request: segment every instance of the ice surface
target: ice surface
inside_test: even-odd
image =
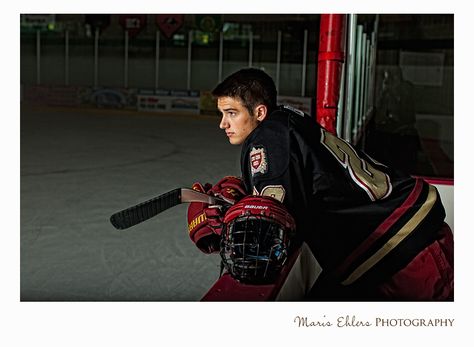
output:
[[[239,163],[240,147],[230,145],[222,130],[218,128],[219,118],[207,116],[171,116],[95,110],[66,110],[52,109],[43,110],[21,109],[21,200],[20,213],[21,223],[20,258],[21,300],[128,301],[198,301],[219,276],[219,255],[205,255],[196,248],[187,235],[186,205],[180,205],[132,228],[120,231],[114,229],[108,220],[111,214],[177,187],[190,186],[196,181],[214,183],[225,175],[240,175]]]

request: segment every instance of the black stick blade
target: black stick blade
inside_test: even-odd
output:
[[[118,229],[123,230],[140,223],[151,218],[164,211],[181,203],[181,187],[173,190],[134,206],[115,213],[110,217],[110,221],[115,228]]]

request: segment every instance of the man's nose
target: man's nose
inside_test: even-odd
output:
[[[228,127],[228,123],[225,116],[223,115],[220,123],[219,126],[220,129],[226,129]]]

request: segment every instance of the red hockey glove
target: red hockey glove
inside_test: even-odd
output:
[[[221,235],[223,226],[223,219],[226,211],[230,206],[230,205],[235,203],[244,197],[246,193],[243,181],[239,178],[234,176],[225,176],[207,192],[210,194],[223,198],[229,202],[228,206],[219,206],[216,208],[211,207],[205,210],[209,226],[213,229],[216,234]]]
[[[220,207],[209,207],[209,203],[193,202],[189,204],[187,214],[189,235],[191,239],[202,252],[209,253],[218,252],[220,247],[220,232],[213,227],[214,224],[219,224],[218,219],[220,221],[222,212]],[[199,183],[194,183],[192,188],[197,191],[213,195],[210,191],[212,186],[208,182],[204,187]]]
[[[188,227],[190,238],[203,253],[209,253],[218,252],[220,248],[220,236],[222,232],[224,214],[230,205],[241,199],[245,194],[245,189],[242,180],[236,177],[230,176],[226,176],[213,186],[207,183],[204,187],[199,183],[195,183],[192,189],[222,198],[230,202],[229,206],[214,205],[210,206],[206,203],[195,202],[190,204],[188,208]]]
[[[221,179],[218,183],[211,188],[210,191],[215,196],[224,198],[232,203],[234,203],[238,201],[245,196],[248,195],[245,188],[244,184],[241,178],[233,176],[226,176]]]

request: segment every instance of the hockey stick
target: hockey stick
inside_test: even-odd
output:
[[[232,203],[225,199],[212,196],[194,190],[189,188],[177,188],[149,200],[115,213],[110,217],[110,221],[115,228],[122,230],[138,224],[153,217],[166,210],[182,203],[195,202],[200,202],[207,203],[211,205],[231,205]]]

